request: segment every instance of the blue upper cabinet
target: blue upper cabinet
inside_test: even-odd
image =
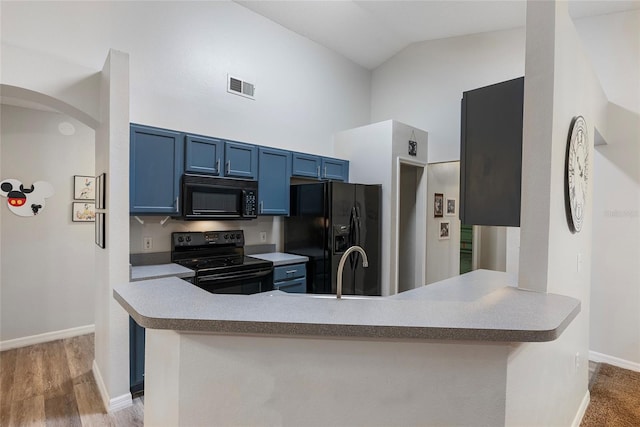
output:
[[[294,152],[292,155],[292,176],[321,179],[321,166],[322,160],[320,156]]]
[[[322,179],[341,181],[348,182],[349,172],[349,162],[345,160],[330,158],[322,158],[322,163],[321,167],[322,175]]]
[[[259,215],[289,215],[289,207],[290,193],[289,189],[291,173],[291,152],[282,150],[269,148],[259,148],[259,176],[258,181]]]
[[[349,172],[349,162],[345,160],[324,157],[303,153],[294,152],[292,158],[292,176],[315,179],[331,180],[348,182]]]
[[[230,141],[226,141],[225,148],[225,164],[224,175],[228,177],[233,177],[257,180],[258,170],[258,148],[254,145]]]
[[[180,193],[180,181],[184,168],[184,138],[182,133],[145,126],[132,124],[130,128],[130,213],[135,214],[157,214],[176,215],[180,213],[179,199]]]
[[[225,141],[218,139],[193,135],[186,135],[185,140],[185,169],[187,172],[207,174],[217,176],[221,176],[221,168],[224,163],[224,159]]]

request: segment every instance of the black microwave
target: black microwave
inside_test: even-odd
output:
[[[187,220],[245,219],[252,219],[257,217],[257,210],[256,206],[258,194],[258,181],[251,180],[219,178],[211,176],[191,174],[184,174],[182,178],[182,206],[183,218]]]

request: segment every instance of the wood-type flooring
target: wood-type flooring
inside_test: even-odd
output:
[[[119,426],[134,427],[143,425],[143,398],[134,399],[133,406],[110,414],[106,414],[92,371],[92,364],[94,357],[94,334],[75,337],[0,352],[0,426]]]

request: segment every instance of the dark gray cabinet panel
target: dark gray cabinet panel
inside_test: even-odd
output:
[[[129,338],[130,344],[130,389],[132,393],[134,393],[142,391],[144,387],[144,374],[145,352],[145,329],[138,325],[130,316],[129,320],[130,332]]]
[[[464,92],[462,100],[461,129],[460,200],[460,219],[464,225],[520,226],[522,154],[522,140],[524,77],[477,89]]]

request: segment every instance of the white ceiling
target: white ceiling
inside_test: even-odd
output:
[[[483,32],[521,27],[525,26],[526,0],[506,0],[490,1],[486,0],[394,1],[360,1],[344,0],[322,1],[251,1],[235,0],[241,5],[350,59],[365,68],[374,69],[410,44],[415,42]],[[619,12],[632,9],[640,9],[640,0],[621,1],[613,0],[570,0],[570,13],[575,18]]]

